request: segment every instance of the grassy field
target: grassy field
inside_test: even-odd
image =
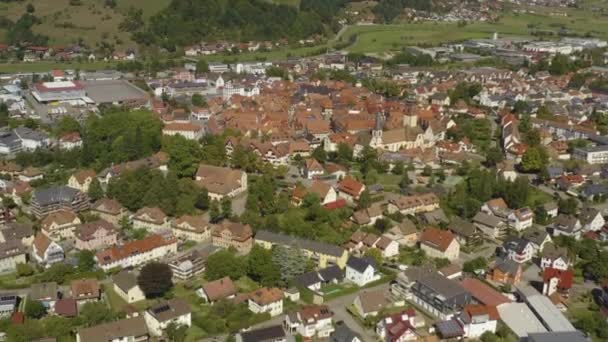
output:
[[[119,30],[118,26],[123,21],[124,15],[130,7],[142,8],[146,19],[167,6],[171,0],[123,0],[117,1],[117,7],[114,9],[103,7],[103,0],[81,0],[82,6],[69,6],[69,0],[46,0],[33,2],[35,9],[34,13],[43,23],[34,27],[34,32],[47,35],[51,38],[50,45],[66,45],[82,39],[90,46],[94,46],[103,40],[108,41],[123,49],[134,45],[130,38],[130,34]],[[16,20],[25,13],[28,2],[20,2],[0,3],[0,14],[12,20]],[[0,31],[1,36],[5,33]]]
[[[0,73],[29,72],[43,72],[55,69],[59,69],[63,70],[68,69],[76,69],[88,71],[111,69],[117,64],[113,62],[87,62],[79,63],[77,62],[63,63],[51,61],[41,61],[43,62],[27,63],[0,63]]]

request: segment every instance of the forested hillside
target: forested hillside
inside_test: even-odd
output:
[[[273,3],[261,0],[200,0],[196,1],[184,0],[172,0],[168,7],[152,17],[149,21],[143,25],[136,16],[131,16],[126,20],[132,20],[134,25],[124,25],[133,35],[133,39],[138,43],[148,45],[157,44],[169,49],[206,40],[213,41],[224,39],[235,41],[260,40],[273,40],[282,38],[295,39],[305,38],[315,34],[323,34],[337,29],[336,13],[349,0],[301,0],[298,8],[291,6]]]

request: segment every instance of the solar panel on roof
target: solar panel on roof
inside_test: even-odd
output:
[[[153,309],[153,313],[158,314],[170,310],[170,309],[169,305],[164,305]]]

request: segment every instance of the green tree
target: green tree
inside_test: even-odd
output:
[[[570,197],[566,199],[560,199],[558,202],[558,211],[563,214],[568,215],[576,215],[576,214],[578,210],[578,201],[575,199]]]
[[[104,191],[99,181],[96,177],[94,177],[89,186],[88,193],[89,199],[92,201],[96,201],[101,198],[105,195]]]
[[[479,270],[484,270],[487,268],[488,264],[486,259],[482,257],[478,257],[476,258],[471,260],[464,263],[463,266],[463,271],[464,271],[468,273],[473,273]]]
[[[192,105],[198,107],[202,107],[206,105],[206,101],[205,100],[201,94],[193,94],[191,98]]]
[[[195,205],[196,207],[197,208],[201,210],[205,210],[209,209],[210,203],[210,199],[208,194],[208,190],[205,188],[203,188],[198,192]]]
[[[34,272],[34,270],[31,265],[30,265],[26,263],[17,263],[16,267],[17,275],[20,277],[26,277],[32,275]]]
[[[361,209],[365,209],[370,207],[372,203],[372,200],[371,195],[367,189],[365,189],[361,194],[359,197],[358,204],[358,208]]]
[[[186,339],[187,334],[188,326],[175,323],[176,322],[171,322],[167,327],[165,331],[170,341],[175,342],[184,342]]]
[[[377,267],[380,267],[383,263],[383,258],[382,253],[379,249],[375,248],[370,248],[365,252],[364,256],[367,257],[371,258],[373,260]]]
[[[501,149],[497,147],[490,147],[486,153],[486,165],[490,167],[492,167],[503,161],[504,157],[504,156]]]
[[[255,244],[248,256],[247,271],[247,275],[253,280],[260,283],[264,286],[277,286],[280,282],[280,273],[279,269],[272,260],[272,251]]]
[[[218,222],[222,217],[219,204],[216,200],[212,200],[210,204],[209,211],[210,221],[213,222]]]
[[[222,216],[225,218],[230,218],[232,215],[232,202],[230,198],[226,196],[222,198],[221,203],[221,208]]]
[[[25,308],[25,313],[26,317],[35,319],[39,319],[45,315],[47,311],[43,303],[37,300],[32,299],[27,301]]]
[[[399,183],[399,187],[402,191],[403,190],[407,189],[411,182],[407,172],[403,172],[402,178],[401,179]]]
[[[57,124],[57,126],[54,131],[56,137],[60,137],[67,133],[76,132],[81,132],[81,127],[78,121],[77,121],[71,116],[67,115],[62,117]]]
[[[327,157],[327,155],[323,147],[324,146],[318,146],[318,147],[314,149],[312,153],[312,157],[316,159],[318,162],[323,163],[326,161]]]
[[[16,342],[30,342],[41,338],[45,336],[45,332],[40,320],[32,319],[27,319],[23,325],[12,325],[7,328],[7,341]]]
[[[210,280],[216,280],[227,276],[234,280],[241,278],[246,272],[246,264],[244,259],[238,256],[233,252],[229,250],[220,250],[210,255],[207,261],[206,278]]]
[[[522,168],[525,172],[537,172],[546,166],[548,160],[548,156],[546,152],[542,146],[532,146],[527,149],[522,158],[521,164]]]
[[[142,268],[138,277],[137,278],[137,282],[147,298],[154,298],[161,297],[173,287],[172,276],[172,272],[170,268],[167,264],[155,262],[152,262],[147,264]]]
[[[196,65],[196,72],[199,73],[204,73],[209,72],[209,66],[207,61],[203,59],[199,59]]]
[[[102,302],[86,302],[83,306],[79,308],[79,314],[78,319],[81,323],[80,324],[88,327],[97,325],[114,320],[117,315],[110,309],[106,303]]]
[[[95,253],[89,250],[83,250],[78,253],[78,270],[82,272],[89,272],[95,269],[96,266]]]
[[[199,162],[202,158],[202,151],[199,144],[195,141],[190,140],[180,135],[163,138],[163,150],[166,151],[169,157],[169,169],[176,173],[178,177],[193,177],[198,167]]]
[[[280,271],[282,281],[286,284],[298,275],[302,274],[306,271],[307,259],[301,250],[295,247],[289,247],[278,245],[272,249],[272,262],[277,265]]]

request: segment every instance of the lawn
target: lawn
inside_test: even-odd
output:
[[[41,19],[42,23],[34,27],[34,32],[50,36],[49,46],[71,44],[81,38],[89,45],[93,47],[104,39],[116,45],[120,50],[134,45],[130,38],[130,33],[121,31],[117,28],[123,20],[124,15],[129,8],[133,7],[142,9],[146,19],[163,9],[169,4],[171,0],[123,0],[117,1],[117,6],[114,10],[103,6],[103,1],[93,0],[81,0],[82,6],[69,6],[70,0],[47,0],[32,2],[35,8],[34,15]],[[25,1],[14,1],[8,3],[4,2],[0,4],[0,13],[13,21],[18,19],[25,11],[27,4],[32,3]]]
[[[538,206],[544,204],[553,200],[553,198],[549,194],[534,187],[531,187],[530,195],[529,196],[528,201],[527,201],[529,206],[533,209]]]
[[[59,69],[63,70],[68,69],[77,69],[87,71],[102,70],[113,69],[116,63],[112,62],[84,62],[80,63],[76,62],[63,63],[51,61],[40,61],[42,62],[26,63],[0,63],[0,73],[29,72],[45,72],[54,69]]]

